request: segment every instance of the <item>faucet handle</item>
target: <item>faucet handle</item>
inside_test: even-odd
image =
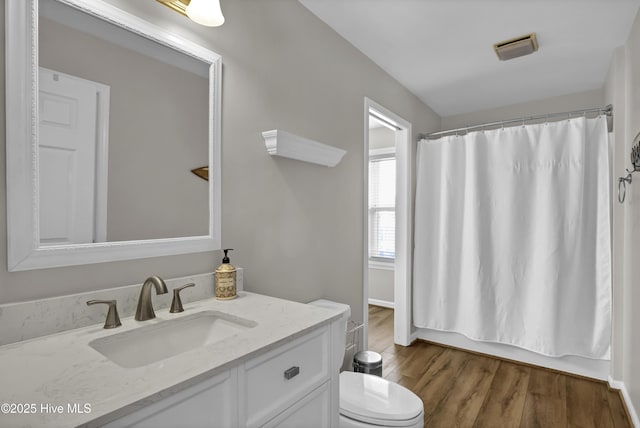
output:
[[[179,287],[173,289],[173,298],[170,310],[170,313],[178,313],[184,311],[181,299],[179,293],[184,289],[190,287],[194,287],[196,283],[189,283]]]
[[[109,329],[114,328],[121,326],[121,323],[118,315],[117,308],[117,300],[90,300],[85,303],[89,306],[96,304],[105,304],[109,305],[108,311],[106,319],[104,326],[105,329]]]

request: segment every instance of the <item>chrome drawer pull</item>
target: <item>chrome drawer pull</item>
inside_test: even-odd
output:
[[[296,366],[294,366],[288,369],[284,372],[284,376],[286,380],[289,380],[298,375],[300,371],[300,367]]]

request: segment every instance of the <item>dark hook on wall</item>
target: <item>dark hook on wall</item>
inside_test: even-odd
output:
[[[625,201],[626,195],[626,185],[632,183],[632,174],[635,172],[640,172],[640,131],[633,140],[630,156],[631,163],[632,165],[632,169],[626,169],[627,173],[628,173],[626,177],[619,177],[618,196],[618,200],[621,204]]]

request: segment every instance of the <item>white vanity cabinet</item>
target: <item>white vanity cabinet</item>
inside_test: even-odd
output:
[[[103,426],[110,428],[134,428],[219,427],[238,427],[237,414],[237,369],[231,369],[218,374],[210,378],[133,412]]]
[[[331,361],[331,325],[324,325],[288,342],[256,356],[212,377],[131,413],[104,426],[112,428],[133,427],[168,427],[293,427],[298,428],[311,427],[317,428],[337,426],[337,415],[331,415],[337,408],[337,392],[338,370]]]
[[[329,402],[321,398],[316,400],[306,397],[323,387],[330,391],[329,384],[331,380],[331,361],[330,357],[331,335],[329,325],[315,330],[291,342],[252,359],[242,365],[238,372],[239,388],[239,416],[241,425],[251,428],[259,427],[284,414],[296,407],[296,411],[282,421],[284,425],[288,417],[295,419],[302,414],[311,413],[320,414]],[[307,419],[303,425],[295,425],[300,428],[305,426],[326,427],[331,425],[319,425],[319,420]],[[306,402],[299,408],[295,406],[300,401]],[[273,422],[270,426],[278,426],[281,424]],[[325,414],[329,416],[328,409]]]
[[[91,412],[60,412],[0,415],[0,427],[126,427],[181,428],[204,427],[224,428],[261,427],[339,427],[339,361],[344,350],[344,325],[340,313],[329,309],[242,291],[235,300],[221,301],[211,298],[190,302],[184,314],[171,314],[168,309],[158,309],[156,319],[141,323],[130,317],[121,319],[122,326],[115,332],[103,329],[101,323],[0,347],[0,379],[12,388],[0,388],[0,403],[51,403],[90,404]],[[181,326],[177,333],[181,340],[200,336],[190,334],[203,325],[183,322],[182,318],[206,320],[210,342],[193,347],[173,343],[177,325]],[[211,314],[218,314],[220,318],[250,321],[252,326],[216,340],[223,331],[220,323],[212,323]],[[145,344],[147,332],[152,332],[165,346],[184,351],[169,356]],[[145,354],[144,364],[123,366],[119,357],[123,352]],[[98,350],[95,343],[106,346]]]

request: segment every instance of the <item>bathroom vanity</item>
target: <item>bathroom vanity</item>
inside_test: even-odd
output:
[[[337,334],[339,314],[331,310],[241,291],[238,298],[230,301],[202,300],[185,305],[185,312],[171,315],[167,309],[157,310],[157,318],[142,323],[130,318],[122,318],[122,328],[105,329],[99,324],[0,347],[0,376],[5,386],[0,393],[2,403],[13,403],[14,408],[0,415],[0,427],[70,426],[148,427],[205,426],[226,427],[291,426],[338,427],[338,371],[333,356],[332,337]]]

